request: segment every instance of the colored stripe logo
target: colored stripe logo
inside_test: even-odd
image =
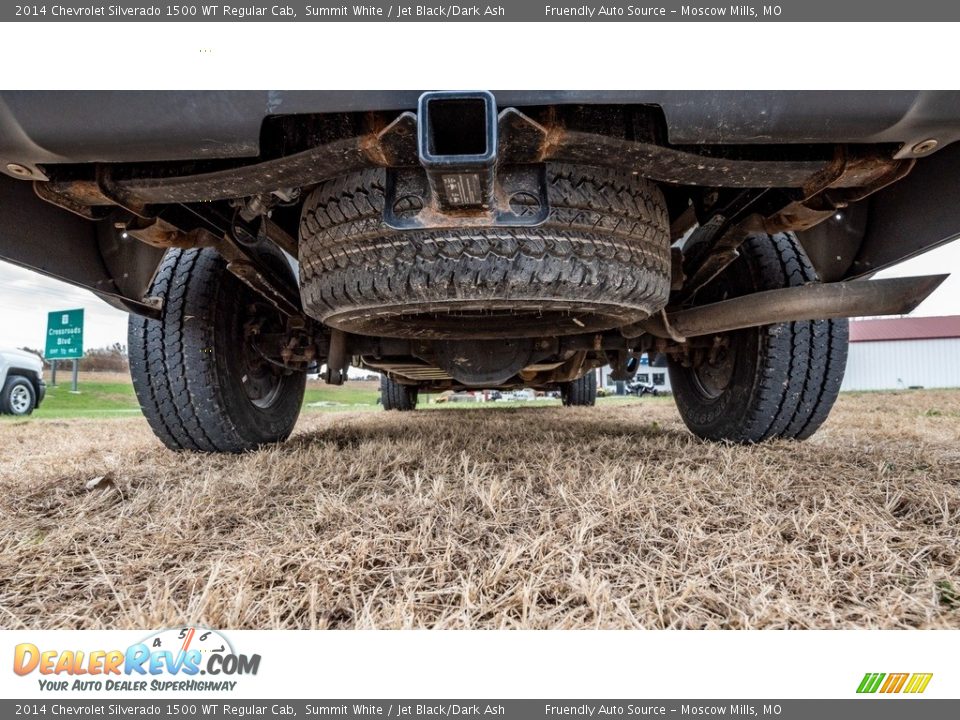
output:
[[[919,694],[924,692],[933,676],[933,673],[871,673],[867,672],[864,676],[856,691],[859,694],[894,694],[898,693],[913,694]]]

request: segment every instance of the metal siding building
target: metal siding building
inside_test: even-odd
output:
[[[911,387],[935,388],[960,387],[960,316],[924,318],[903,318],[851,321],[849,357],[841,390],[872,390],[903,389]]]
[[[657,390],[663,393],[672,393],[666,358],[664,355],[656,355],[652,360],[645,352],[641,359],[641,364],[637,371],[636,378],[642,382],[653,384]],[[598,369],[598,384],[602,387],[609,389],[615,387],[615,382],[610,377],[612,370],[610,364]]]

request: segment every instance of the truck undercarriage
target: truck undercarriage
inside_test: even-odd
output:
[[[704,437],[752,442],[773,437],[808,437],[824,419],[840,385],[846,349],[846,316],[909,313],[946,277],[870,280],[872,273],[960,235],[960,129],[960,96],[954,93],[874,94],[812,93],[799,99],[764,93],[594,98],[582,94],[441,92],[351,99],[328,94],[326,112],[311,112],[300,96],[259,118],[256,140],[250,140],[243,108],[223,120],[221,151],[178,128],[168,150],[145,142],[157,129],[91,141],[90,147],[56,147],[64,131],[38,123],[29,112],[40,100],[55,106],[68,94],[5,93],[0,109],[0,257],[87,288],[132,314],[130,351],[137,393],[154,430],[172,448],[241,451],[289,435],[302,396],[304,373],[322,368],[327,383],[343,383],[352,364],[385,374],[384,406],[412,410],[420,392],[494,387],[560,389],[570,404],[591,404],[592,370],[610,364],[615,379],[631,379],[643,353],[664,353],[670,360],[680,411],[693,431]],[[204,114],[224,116],[227,92],[188,107],[200,138]],[[118,93],[135,104],[195,100],[182,93]]]

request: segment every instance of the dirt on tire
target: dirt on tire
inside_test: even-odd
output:
[[[548,163],[547,178],[550,215],[543,225],[530,228],[487,227],[410,231],[391,230],[382,221],[385,174],[383,170],[364,171],[320,184],[305,202],[300,225],[300,255],[302,295],[307,312],[328,325],[350,332],[397,337],[531,337],[605,330],[647,317],[665,304],[669,291],[669,223],[662,192],[652,183],[630,172]]]

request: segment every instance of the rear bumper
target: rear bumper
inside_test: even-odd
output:
[[[73,91],[0,91],[0,173],[9,162],[29,166],[58,163],[125,162],[250,157],[259,154],[261,125],[267,117],[282,115],[415,110],[421,91],[220,91],[216,92],[162,91],[89,92]],[[662,108],[671,144],[896,143],[908,152],[915,144],[933,138],[940,148],[960,139],[960,91],[495,91],[499,107],[561,104],[654,105]]]

